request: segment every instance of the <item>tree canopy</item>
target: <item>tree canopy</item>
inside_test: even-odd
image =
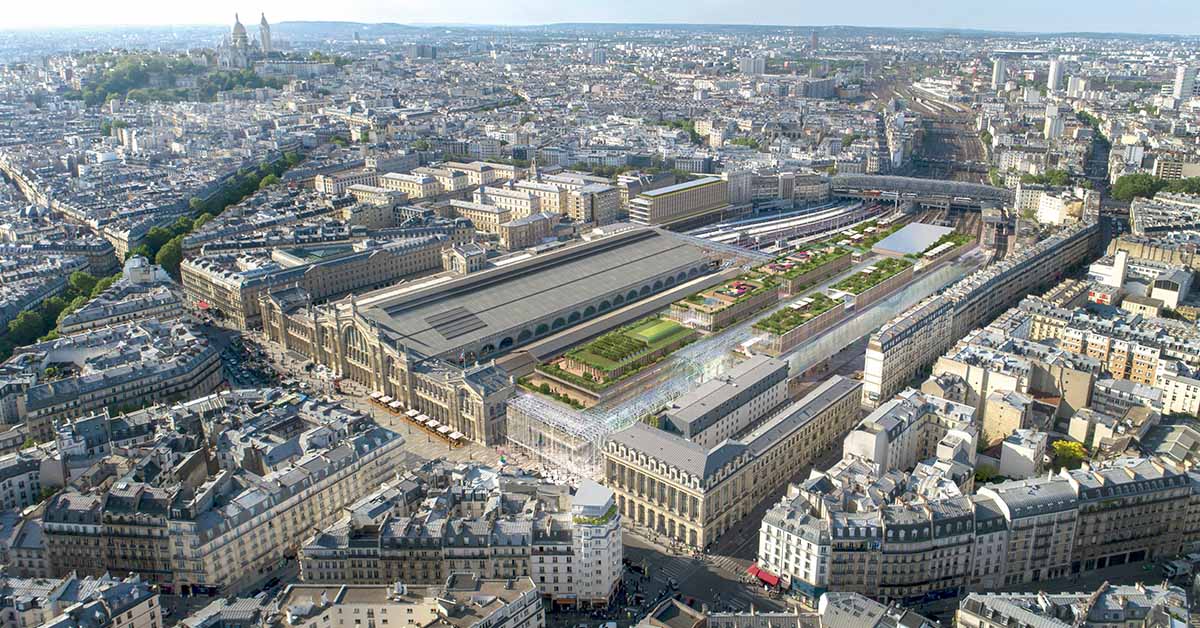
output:
[[[1137,173],[1120,176],[1111,189],[1114,198],[1124,201],[1129,201],[1135,198],[1150,198],[1160,192],[1188,194],[1200,194],[1200,177],[1169,181],[1157,178],[1147,173]]]
[[[1048,185],[1060,187],[1070,184],[1070,175],[1066,170],[1056,169],[1050,169],[1040,175],[1026,174],[1021,177],[1021,183],[1032,184]]]
[[[1087,452],[1081,443],[1065,440],[1058,440],[1053,443],[1052,447],[1055,463],[1058,468],[1076,469],[1080,466],[1082,462],[1087,456]]]
[[[154,261],[170,274],[170,275],[178,280],[180,273],[180,267],[183,257],[183,252],[182,241],[185,235],[181,234],[174,237],[162,246],[158,251]]]
[[[111,65],[95,83],[68,95],[83,100],[87,106],[96,106],[116,98],[125,98],[133,100],[175,102],[190,100],[213,101],[217,93],[239,89],[251,89],[265,87],[281,88],[285,82],[280,79],[262,77],[248,69],[237,71],[208,71],[206,67],[187,58],[153,53],[140,53],[118,56],[107,55],[100,60]],[[101,131],[107,135],[117,124],[113,122],[106,128],[102,122]],[[179,80],[189,76],[186,84]]]

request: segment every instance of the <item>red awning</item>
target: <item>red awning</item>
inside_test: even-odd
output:
[[[756,574],[759,579],[768,585],[774,587],[779,585],[779,577],[764,570],[759,569]]]
[[[758,576],[760,571],[756,564],[751,563],[746,572],[752,576]]]
[[[207,301],[203,300],[199,300],[197,303],[197,307],[200,309],[204,310],[205,309],[209,309],[210,306]]]

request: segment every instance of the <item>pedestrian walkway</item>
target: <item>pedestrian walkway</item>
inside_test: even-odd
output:
[[[752,561],[746,559],[729,556],[712,556],[708,561],[718,568],[739,576],[745,574]]]
[[[647,566],[651,569],[651,579],[668,585],[671,578],[678,582],[684,582],[697,570],[700,564],[697,560],[689,557],[671,556],[666,556],[657,559]]]

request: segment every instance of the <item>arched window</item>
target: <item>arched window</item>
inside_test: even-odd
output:
[[[589,317],[593,316],[596,312],[596,308],[590,305],[584,310],[583,317]]]
[[[549,327],[544,324],[539,324],[536,330],[536,335],[540,336],[545,334],[549,332]]]
[[[551,326],[552,329],[558,329],[566,325],[566,321],[561,317],[557,317],[554,321]]]
[[[530,339],[534,335],[531,331],[527,329],[523,329],[519,334],[517,340],[520,342],[524,342]]]
[[[343,339],[345,348],[345,353],[348,360],[356,364],[363,366],[369,366],[368,349],[366,340],[354,325],[350,325],[345,330]]]
[[[577,311],[570,313],[568,320],[569,323],[574,323],[580,320],[581,314]]]

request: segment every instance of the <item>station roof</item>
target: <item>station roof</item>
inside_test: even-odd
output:
[[[422,355],[457,358],[457,352],[486,338],[509,333],[517,345],[519,333],[536,320],[551,312],[581,310],[591,301],[636,290],[665,271],[706,263],[709,254],[705,249],[682,238],[654,229],[637,229],[562,248],[515,263],[411,291],[402,286],[366,295],[359,301],[369,303],[358,311],[396,342]]]

